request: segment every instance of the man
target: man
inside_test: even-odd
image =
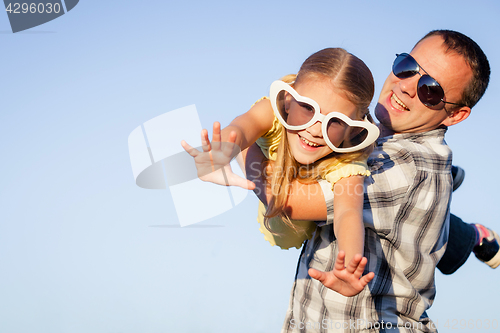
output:
[[[497,234],[483,227],[467,225],[453,215],[450,236],[450,252],[440,261],[446,249],[450,216],[449,207],[452,188],[451,165],[451,152],[444,141],[444,135],[448,127],[465,120],[488,86],[490,70],[486,56],[475,42],[463,34],[447,30],[438,30],[430,33],[418,42],[410,53],[397,55],[392,71],[384,84],[374,113],[380,122],[381,135],[373,152],[368,160],[372,176],[367,178],[363,218],[365,226],[365,260],[361,261],[359,257],[344,268],[333,230],[333,193],[325,183],[306,185],[294,182],[287,202],[291,219],[327,220],[319,225],[312,239],[304,244],[300,258],[283,332],[307,331],[312,332],[344,331],[363,332],[395,331],[406,332],[436,332],[436,327],[426,314],[435,296],[434,274],[437,263],[444,273],[451,273],[463,264],[473,249],[477,257],[492,267],[496,267],[500,258]],[[249,148],[246,158],[247,165],[264,160],[260,150],[254,145]],[[339,291],[339,282],[353,285],[360,293],[353,297],[346,297],[332,290]],[[272,114],[268,100],[254,105],[255,113]],[[257,194],[264,203],[270,198],[265,189],[264,182],[260,182]],[[223,141],[236,142],[229,126],[222,133]],[[263,173],[251,174],[256,168],[247,168],[247,176],[256,183]],[[239,185],[228,177],[223,176],[221,184]],[[359,279],[366,262],[370,277]],[[207,133],[205,151],[212,159]],[[250,188],[245,179],[239,186]],[[201,153],[192,152],[193,158]],[[249,147],[238,142],[239,147]]]
[[[318,228],[313,238],[304,245],[299,262],[283,332],[320,332],[339,331],[372,332],[396,330],[402,332],[436,332],[436,327],[426,314],[435,296],[434,271],[445,251],[448,236],[450,196],[452,191],[451,166],[451,152],[444,142],[445,129],[466,119],[474,106],[484,93],[489,81],[489,65],[485,55],[476,43],[461,33],[441,29],[430,33],[417,43],[409,55],[398,55],[391,73],[384,84],[374,113],[380,122],[381,135],[376,148],[368,161],[372,174],[365,182],[366,192],[364,210],[364,221],[366,229],[365,252],[367,259],[367,270],[376,274],[373,280],[356,296],[347,298],[323,286],[329,286],[336,277],[333,272],[338,250],[332,224],[333,211],[332,206],[333,194],[328,190],[324,191],[327,209],[311,194],[310,185],[297,185],[292,189],[296,195],[290,196],[291,219],[323,219],[327,215],[326,225]],[[451,273],[465,261],[473,248],[479,258],[494,267],[493,259],[498,260],[498,236],[486,228],[474,228],[453,216],[450,237],[465,234],[465,239],[453,239],[453,246],[458,252],[446,256],[438,267],[446,273]],[[260,159],[253,149],[247,157],[247,164]]]

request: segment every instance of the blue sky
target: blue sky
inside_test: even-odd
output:
[[[314,1],[238,2],[102,1],[82,0],[72,11],[55,20],[25,32],[11,34],[7,14],[0,15],[0,38],[2,47],[0,119],[2,126],[0,145],[2,181],[0,197],[0,332],[18,333],[89,332],[274,332],[280,329],[286,311],[299,251],[271,248],[259,233],[256,218],[257,199],[250,195],[235,208],[200,224],[207,227],[187,228],[164,227],[179,224],[169,190],[146,190],[135,186],[128,154],[127,137],[138,126],[160,114],[195,103],[203,127],[209,127],[216,119],[226,126],[235,116],[246,111],[255,100],[268,93],[270,82],[296,70],[307,56],[328,46],[342,47],[364,60],[373,72],[377,95],[390,70],[396,53],[409,52],[416,41],[430,30],[442,28],[457,30],[470,36],[485,50],[493,72],[488,90],[467,121],[450,128],[446,138],[454,153],[454,163],[466,169],[466,181],[453,197],[452,211],[468,222],[481,222],[500,231],[497,215],[499,178],[495,174],[499,163],[497,125],[500,121],[497,98],[500,87],[500,47],[498,43],[500,5],[494,1],[422,1],[412,5],[396,1]],[[429,313],[442,332],[454,332],[464,319],[473,328],[500,320],[495,299],[499,299],[498,273],[472,258],[453,276],[437,275],[437,297]]]

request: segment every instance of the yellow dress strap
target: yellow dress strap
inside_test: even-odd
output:
[[[279,121],[276,117],[274,117],[273,124],[272,128],[262,136],[256,140],[256,143],[260,148],[264,155],[267,159],[275,161],[277,156],[277,152],[282,136],[283,127]]]
[[[332,186],[341,179],[357,175],[366,176],[370,176],[370,172],[367,165],[366,161],[354,161],[352,162],[343,164],[339,167],[327,173],[324,177]]]

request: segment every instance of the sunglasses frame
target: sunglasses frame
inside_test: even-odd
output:
[[[312,99],[299,94],[288,84],[278,79],[271,84],[270,95],[271,104],[274,112],[279,121],[286,129],[293,130],[302,130],[314,125],[317,121],[321,122],[323,138],[327,144],[327,146],[335,152],[342,153],[352,152],[364,149],[374,143],[379,136],[380,132],[377,126],[369,121],[366,115],[363,121],[353,120],[344,114],[339,112],[331,112],[326,115],[321,114],[319,104]],[[328,137],[327,132],[328,121],[333,118],[337,118],[341,120],[351,127],[360,127],[366,129],[368,133],[366,139],[359,145],[347,148],[341,148],[334,146]],[[283,118],[277,106],[277,96],[283,90],[291,94],[296,101],[308,104],[313,107],[315,112],[314,115],[310,121],[303,125],[289,125]]]
[[[445,104],[450,104],[460,106],[466,106],[463,104],[461,104],[444,101],[445,94],[444,90],[440,84],[421,67],[418,63],[410,54],[406,53],[399,53],[401,54],[396,54],[396,58],[393,63],[392,69],[392,73],[397,77],[402,80],[413,77],[418,74],[420,77],[417,83],[417,94],[419,99],[421,103],[430,108],[438,106],[441,102]],[[431,104],[423,101],[420,95],[419,90],[420,86],[420,82],[424,76],[431,78],[436,85],[440,88],[442,92],[442,96],[437,104]],[[414,70],[410,70],[407,72],[413,72],[414,74],[410,76],[404,77],[403,78],[399,76],[395,73],[396,61],[400,56],[404,56],[404,59],[400,61],[400,62],[408,58],[417,66]],[[422,75],[420,72],[421,69],[426,74]]]

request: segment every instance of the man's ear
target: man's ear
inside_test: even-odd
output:
[[[470,108],[466,106],[463,106],[458,109],[451,112],[451,114],[441,123],[446,126],[451,126],[459,123],[466,119],[467,119],[471,112]]]

